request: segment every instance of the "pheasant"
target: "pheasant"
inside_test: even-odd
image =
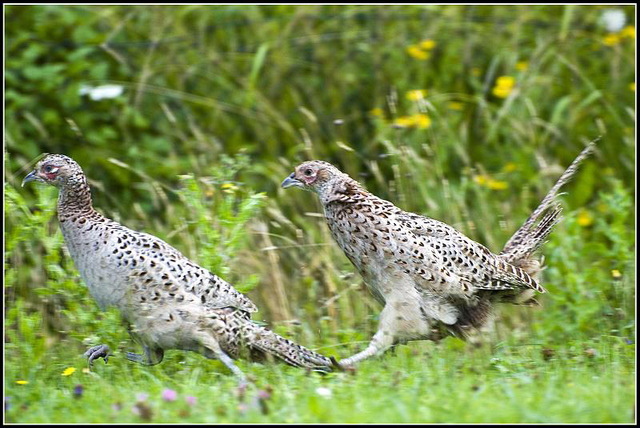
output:
[[[338,365],[346,367],[383,352],[392,346],[412,340],[438,340],[448,335],[466,338],[485,324],[495,302],[535,305],[534,292],[546,293],[538,279],[541,263],[532,256],[542,245],[554,226],[561,220],[561,207],[556,198],[559,188],[571,178],[593,147],[592,142],[574,161],[523,225],[507,243],[501,253],[497,255],[443,222],[401,210],[392,203],[379,198],[365,190],[359,183],[329,163],[315,160],[302,163],[282,183],[283,188],[296,187],[316,193],[323,207],[327,223],[333,238],[363,278],[374,298],[383,305],[378,330],[365,350],[341,361]]]
[[[177,250],[157,237],[130,229],[102,215],[93,209],[90,188],[81,167],[72,159],[64,155],[52,154],[43,158],[21,184],[36,180],[59,188],[58,217],[65,242],[80,274],[101,309],[111,306],[118,308],[128,326],[131,337],[143,347],[144,355],[126,353],[129,360],[148,365],[158,364],[162,361],[165,350],[175,349],[199,352],[209,359],[218,359],[244,382],[245,377],[232,359],[244,356],[257,361],[273,356],[291,365],[319,371],[330,371],[332,364],[326,357],[298,345],[251,321],[251,313],[258,310],[251,300],[222,279],[188,259]],[[95,359],[102,357],[107,364],[110,349],[107,345],[98,345],[85,352],[90,367]]]

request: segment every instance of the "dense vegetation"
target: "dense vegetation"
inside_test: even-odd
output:
[[[633,6],[14,6],[5,6],[5,405],[7,422],[247,421],[458,422],[627,422],[635,420],[635,26]],[[452,338],[439,343],[412,343],[362,365],[357,372],[315,377],[288,367],[238,363],[256,382],[244,395],[234,389],[234,380],[222,365],[188,353],[172,352],[160,367],[138,367],[117,356],[86,374],[81,354],[89,344],[106,342],[119,352],[132,347],[115,311],[100,312],[82,283],[65,248],[55,215],[56,190],[40,186],[18,187],[42,152],[67,154],[79,162],[89,177],[97,209],[134,229],[155,234],[250,295],[261,310],[254,319],[267,321],[275,330],[324,353],[345,357],[364,346],[375,330],[379,308],[342,252],[333,244],[314,196],[278,187],[301,160],[322,159],[334,163],[374,193],[406,209],[447,222],[497,252],[587,142],[601,136],[597,151],[565,190],[565,219],[543,249],[547,266],[542,309],[504,307],[482,342],[472,346]],[[616,10],[624,13],[625,23],[610,23]]]

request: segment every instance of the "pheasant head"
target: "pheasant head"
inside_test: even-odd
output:
[[[48,154],[40,161],[36,165],[35,169],[26,176],[22,183],[22,187],[26,183],[33,181],[37,181],[57,187],[60,191],[58,201],[58,215],[61,220],[68,216],[72,216],[80,212],[87,213],[93,212],[90,189],[86,178],[81,168],[74,160],[67,156],[58,154]]]
[[[72,159],[64,155],[56,154],[48,154],[45,158],[38,162],[34,170],[27,175],[22,182],[22,186],[31,181],[37,181],[52,185],[59,188],[63,188],[69,185],[86,185],[86,179],[80,166]]]
[[[293,172],[281,184],[282,188],[296,187],[316,193],[324,204],[336,201],[348,202],[349,197],[365,192],[358,183],[346,174],[342,172],[328,162],[315,160],[305,162],[297,166]]]

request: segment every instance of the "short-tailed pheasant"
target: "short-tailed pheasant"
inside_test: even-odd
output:
[[[144,355],[128,353],[126,358],[147,365],[160,363],[166,350],[175,349],[199,352],[208,358],[221,360],[234,374],[244,379],[242,371],[231,360],[243,356],[258,361],[271,355],[291,365],[321,371],[329,371],[332,364],[326,357],[298,345],[251,321],[251,313],[257,310],[253,302],[222,279],[188,259],[178,251],[157,237],[130,229],[102,215],[93,209],[90,189],[83,171],[74,160],[64,155],[53,154],[45,156],[25,178],[22,184],[36,180],[59,188],[58,215],[65,242],[79,272],[90,292],[101,308],[114,306],[120,310],[133,339],[143,346]],[[94,359],[102,357],[107,361],[109,350],[105,344],[88,349],[86,355],[90,365]]]
[[[383,200],[368,192],[356,181],[325,161],[310,161],[300,164],[282,183],[283,188],[296,187],[315,192],[319,198],[332,236],[361,275],[373,295],[384,307],[381,313],[378,330],[365,350],[340,362],[341,367],[348,366],[382,352],[394,345],[412,340],[428,339],[436,340],[450,334],[464,338],[481,327],[486,321],[494,303],[535,304],[534,292],[546,292],[539,282],[540,262],[533,258],[533,254],[545,241],[552,229],[561,219],[561,208],[556,199],[558,189],[573,176],[578,166],[588,156],[592,143],[576,158],[529,218],[507,243],[501,253],[497,255],[443,222],[401,210],[389,201]]]

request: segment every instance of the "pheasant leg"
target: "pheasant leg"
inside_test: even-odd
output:
[[[128,360],[139,363],[143,365],[150,366],[158,364],[162,361],[164,355],[164,351],[161,349],[156,349],[152,350],[147,346],[143,346],[144,355],[136,354],[132,352],[127,352],[126,357]]]
[[[85,352],[83,356],[87,357],[88,361],[89,368],[91,368],[94,360],[100,358],[104,359],[106,365],[108,361],[108,357],[110,354],[110,349],[107,344],[103,344],[92,347]]]

